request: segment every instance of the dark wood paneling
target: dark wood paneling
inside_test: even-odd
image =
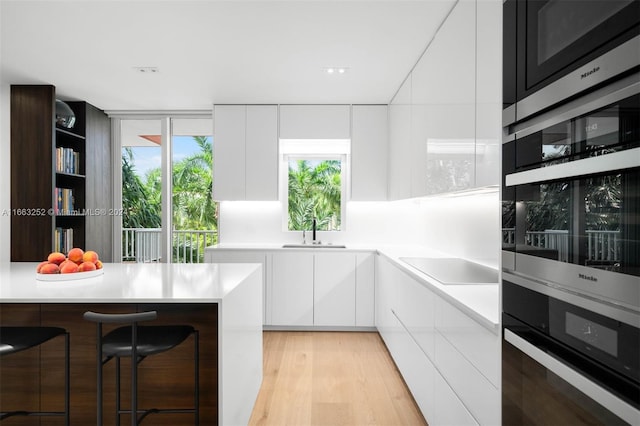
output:
[[[54,130],[55,90],[53,86],[29,86],[13,85],[11,89],[10,113],[11,117],[11,230],[11,261],[40,261],[45,259],[52,246],[52,224],[48,209],[52,207],[53,191]]]
[[[145,309],[157,309],[159,318],[148,325],[173,324],[190,324],[200,331],[200,391],[201,425],[216,425],[218,416],[217,379],[218,375],[217,366],[217,304],[170,304],[137,306],[133,304],[41,304],[18,305],[4,304],[0,306],[0,325],[15,325],[38,324],[65,327],[71,334],[71,423],[77,425],[95,424],[96,412],[96,332],[95,323],[84,321],[81,315],[87,310],[106,312],[129,312]],[[2,358],[0,369],[3,378],[0,382],[0,402],[15,404],[36,404],[40,402],[44,409],[59,410],[63,403],[63,339],[57,338],[49,342],[31,356],[25,350],[23,358],[16,354]],[[165,353],[149,357],[139,364],[139,403],[141,408],[190,407],[193,403],[193,341],[191,337],[179,346]],[[115,389],[115,365],[113,360],[104,367],[104,425],[114,425]],[[188,414],[157,414],[150,417],[144,422],[155,425],[172,425],[191,424],[193,417]],[[124,408],[129,406],[130,360],[122,360],[122,399]],[[61,419],[47,418],[41,423],[54,426],[62,424]],[[10,423],[24,425],[35,425],[32,417],[27,423]],[[128,416],[122,416],[122,424],[129,424]],[[116,325],[105,325],[105,333]],[[4,377],[15,379],[5,381]],[[12,364],[6,362],[12,358]],[[41,387],[38,393],[38,381]]]
[[[96,214],[86,217],[86,249],[96,251],[103,262],[112,262],[113,222],[115,212],[113,212],[112,159],[110,129],[110,120],[102,111],[86,103],[86,165],[87,169],[86,178],[86,207]]]

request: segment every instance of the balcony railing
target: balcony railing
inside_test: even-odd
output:
[[[124,228],[122,235],[122,261],[136,262],[140,263],[161,261],[161,228]],[[172,230],[172,250],[174,263],[202,263],[204,260],[204,248],[217,243],[217,231],[211,230]]]
[[[614,263],[620,261],[621,242],[620,231],[594,230],[586,230],[587,242],[587,262],[603,262]],[[564,230],[547,230],[543,231],[526,231],[525,244],[534,247],[557,250],[559,260],[567,263],[569,250],[568,231]],[[502,228],[502,235],[503,243],[507,245],[511,245],[515,244],[515,232],[514,228]]]

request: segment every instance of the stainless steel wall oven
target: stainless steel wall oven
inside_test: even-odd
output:
[[[502,179],[502,424],[640,424],[640,0],[505,0],[503,7],[504,42]]]
[[[503,144],[503,270],[534,278],[583,296],[618,305],[640,314],[640,77],[635,74],[552,111],[515,125]]]

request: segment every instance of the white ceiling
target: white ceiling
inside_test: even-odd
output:
[[[214,103],[388,103],[457,0],[369,1],[357,0],[335,1],[290,0],[286,1],[154,0],[0,0],[0,80],[6,84],[53,84],[59,97],[66,100],[85,100],[104,110],[209,110]],[[344,76],[328,76],[322,69],[330,66],[344,66],[350,68]],[[142,74],[133,69],[142,66],[158,67],[160,72]]]

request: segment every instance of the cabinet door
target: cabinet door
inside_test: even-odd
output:
[[[476,81],[476,179],[475,186],[479,187],[499,184],[502,109],[501,105],[502,79],[502,0],[484,0],[477,2]]]
[[[390,104],[389,121],[390,128],[389,151],[389,198],[392,200],[405,199],[411,197],[411,85],[411,75],[409,75]]]
[[[278,197],[278,121],[277,105],[251,105],[246,107],[246,159],[245,163],[246,171],[246,190],[245,194],[246,200],[259,201],[276,201]]]
[[[375,326],[375,255],[372,253],[357,253],[356,258],[356,326],[361,327],[371,327]]]
[[[313,253],[291,252],[272,254],[272,270],[270,298],[269,302],[271,314],[271,324],[281,326],[313,326],[314,293],[313,289],[314,285],[313,269],[314,265],[314,257]]]
[[[351,161],[351,201],[378,201],[387,199],[387,174],[388,134],[388,109],[386,105],[353,105],[352,110]]]
[[[425,96],[428,101],[424,108],[427,130],[427,185],[426,190],[428,194],[442,193],[467,189],[474,185],[475,167],[475,6],[475,0],[460,0],[456,5],[438,32],[422,59],[426,68],[422,76],[427,85]]]
[[[350,105],[282,105],[280,108],[280,139],[349,139],[351,135],[350,128]]]
[[[375,282],[375,323],[376,327],[388,346],[388,339],[393,335],[393,325],[396,321],[392,311],[395,307],[397,302],[397,286],[395,285],[398,272],[391,262],[381,255],[377,255],[376,263]]]
[[[316,253],[314,261],[314,326],[355,326],[356,284],[356,255],[351,253]]]
[[[246,106],[238,105],[215,105],[214,110],[214,137],[213,141],[214,157],[214,175],[213,192],[215,200],[244,200],[246,196],[245,191],[245,140]]]

